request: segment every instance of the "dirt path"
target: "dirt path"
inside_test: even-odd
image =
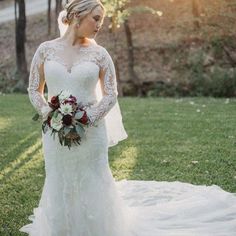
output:
[[[27,0],[25,1],[26,5],[26,14],[27,16],[36,14],[47,10],[47,1],[45,0]],[[0,5],[0,23],[6,22],[12,20],[14,20],[14,3],[12,2],[10,6],[3,8]],[[56,6],[55,5],[54,0],[52,3],[52,7]]]

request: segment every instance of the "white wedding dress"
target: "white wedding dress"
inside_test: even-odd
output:
[[[48,106],[43,94],[37,91],[43,74],[39,71],[42,65],[44,69],[44,76],[48,90],[48,100],[62,90],[67,90],[85,105],[89,116],[92,122],[98,125],[86,128],[86,135],[79,146],[73,146],[70,150],[66,147],[61,146],[57,138],[54,140],[50,133],[42,134],[46,176],[39,205],[29,218],[33,222],[24,226],[19,230],[33,236],[214,236],[236,236],[236,195],[225,191],[216,185],[208,186],[199,186],[176,181],[169,182],[127,180],[115,181],[110,170],[108,160],[108,147],[127,137],[122,125],[118,110],[117,93],[114,66],[111,58],[106,50],[101,46],[94,44],[77,48],[75,53],[77,57],[73,59],[74,63],[69,63],[69,59],[66,55],[66,45],[57,39],[42,43],[37,50],[32,62],[28,92],[30,99],[34,107],[40,114],[45,115],[48,111]],[[100,101],[96,92],[100,69],[105,72],[104,83],[102,87],[104,94]],[[116,107],[117,117],[106,119],[109,115],[115,115],[114,107]]]

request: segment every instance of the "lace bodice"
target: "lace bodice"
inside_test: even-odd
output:
[[[50,110],[50,109],[42,91],[40,91],[40,84],[46,83],[48,90],[48,101],[53,96],[58,94],[62,90],[68,90],[72,94],[77,97],[78,101],[85,105],[87,113],[92,125],[105,116],[117,101],[117,88],[114,64],[109,54],[105,48],[96,44],[91,44],[88,46],[77,47],[73,52],[68,52],[67,48],[64,42],[56,40],[43,42],[37,49],[33,58],[31,65],[28,90],[30,101],[40,115],[41,115],[45,118]],[[103,96],[99,102],[96,94],[96,87],[100,76],[100,79]]]

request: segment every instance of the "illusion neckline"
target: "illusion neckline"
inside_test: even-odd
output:
[[[72,70],[77,63],[78,61],[72,63],[68,63],[63,60],[63,58],[57,55],[56,54],[55,50],[60,48],[60,49],[64,51],[68,45],[67,42],[59,40],[62,38],[56,38],[56,39],[49,41],[52,43],[53,47],[52,46],[53,52],[51,55],[52,56],[53,54],[54,61],[56,61],[60,64],[64,66],[67,70],[68,73],[71,74]],[[95,47],[97,47],[100,45],[93,43],[91,43],[87,46],[83,46],[74,48],[75,51],[77,51],[77,53],[85,53],[96,50],[95,49]],[[79,61],[80,63],[80,60]]]
[[[86,62],[87,64],[87,61],[78,61],[73,63],[72,65],[68,66],[68,64],[62,61],[60,61],[53,59],[55,60],[46,60],[49,62],[53,62],[58,64],[63,67],[70,76],[72,74],[72,70],[77,66],[81,64]],[[91,62],[88,63],[92,63],[96,65],[95,63]]]
[[[75,50],[88,49],[92,48],[99,45],[95,44],[94,44],[90,42],[90,44],[86,46],[80,45],[81,46],[76,45],[78,46],[74,46],[74,48]],[[57,38],[53,41],[59,45],[61,45],[65,47],[69,46],[68,45],[65,41],[59,40],[62,38]]]

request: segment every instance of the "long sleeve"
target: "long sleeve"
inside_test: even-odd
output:
[[[44,53],[45,49],[43,45],[44,44],[41,44],[36,51],[33,57],[30,70],[29,83],[29,85],[27,89],[29,97],[30,100],[33,106],[40,115],[44,118],[50,110],[50,108],[47,102],[44,97],[43,92],[44,91],[39,92],[40,85],[44,80],[44,76],[42,66],[44,62]]]
[[[117,87],[116,76],[114,64],[108,52],[104,48],[102,58],[99,64],[100,64],[100,68],[103,73],[103,78],[100,78],[101,82],[101,87],[103,95],[102,99],[96,104],[90,108],[86,109],[87,113],[87,114],[92,125],[93,125],[107,114],[115,104],[117,101],[117,94],[118,96]]]

